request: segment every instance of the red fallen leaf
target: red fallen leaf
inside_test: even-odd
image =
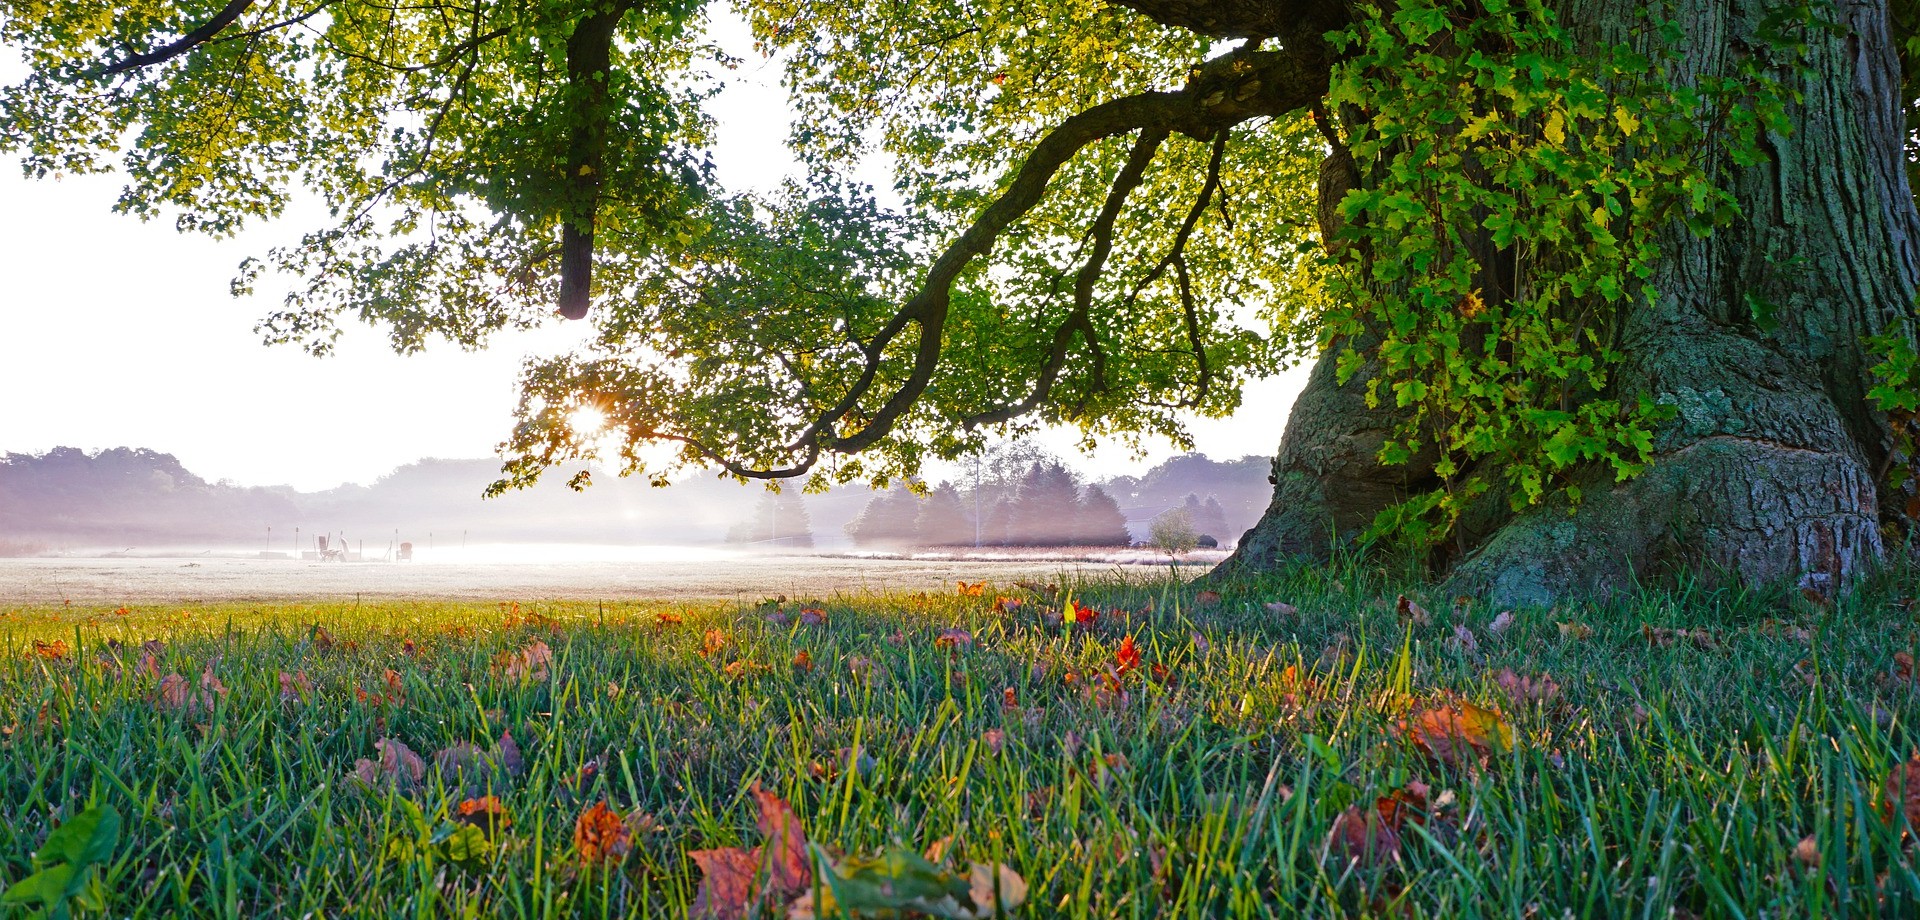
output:
[[[1425,626],[1431,624],[1431,614],[1421,606],[1404,595],[1399,595],[1396,601],[1396,614],[1402,622],[1415,626]]]
[[[762,850],[770,866],[770,882],[782,900],[792,899],[809,889],[812,877],[806,838],[790,805],[778,796],[755,785],[752,791],[760,812],[758,826],[766,840]]]
[[[119,606],[113,612],[119,616],[128,616],[132,611],[126,606]]]
[[[816,607],[806,607],[801,609],[799,619],[800,624],[804,626],[825,626],[828,618],[824,609]]]
[[[752,789],[759,812],[757,824],[766,841],[762,846],[750,849],[733,847],[694,851],[689,854],[704,874],[692,910],[693,917],[731,920],[748,916],[760,908],[781,906],[811,889],[812,876],[807,840],[788,802],[756,785]]]
[[[1150,673],[1155,681],[1172,686],[1177,682],[1171,671],[1163,664],[1157,662],[1150,665]]]
[[[1093,608],[1083,606],[1076,600],[1070,600],[1072,621],[1075,625],[1084,626],[1090,626],[1095,625],[1099,617],[1099,611]]]
[[[623,860],[632,847],[632,830],[627,820],[611,809],[604,800],[587,807],[577,819],[573,837],[575,848],[583,864],[592,865]]]
[[[986,582],[968,583],[960,580],[957,584],[957,594],[961,597],[982,597]]]
[[[1400,736],[1420,752],[1434,759],[1457,767],[1485,762],[1497,753],[1511,749],[1512,730],[1497,712],[1464,701],[1456,704],[1423,709],[1397,725]]]
[[[814,664],[811,654],[806,650],[799,650],[793,657],[791,665],[795,672],[804,672],[811,673],[814,669]]]
[[[512,825],[512,822],[500,800],[496,796],[489,795],[478,799],[467,799],[458,804],[454,820],[459,823],[477,827],[491,835]]]
[[[31,644],[35,654],[42,658],[52,660],[65,660],[69,656],[70,648],[64,640],[56,639],[50,642],[34,639]]]
[[[1129,635],[1124,638],[1115,653],[1115,658],[1118,674],[1123,675],[1130,671],[1139,667],[1142,661],[1133,636]]]
[[[934,644],[956,650],[970,647],[973,643],[973,635],[967,630],[956,628],[942,629]]]
[[[1407,825],[1425,823],[1430,787],[1418,781],[1411,781],[1406,786],[1378,798],[1371,805],[1357,803],[1338,815],[1330,831],[1328,845],[1329,853],[1342,860],[1375,867],[1396,860],[1401,853],[1402,833]]]
[[[1003,709],[1011,710],[1019,708],[1015,687],[1007,687],[1003,689],[1002,705]]]
[[[1920,752],[1916,752],[1905,762],[1894,767],[1884,783],[1880,805],[1883,818],[1890,823],[1896,822],[1896,815],[1903,817],[1909,830],[1920,827]]]
[[[653,624],[658,628],[663,628],[671,626],[679,625],[683,623],[683,619],[680,615],[672,613],[658,613]]]
[[[1218,605],[1222,601],[1222,596],[1219,592],[1210,590],[1204,590],[1197,593],[1195,598],[1196,606],[1204,608]]]

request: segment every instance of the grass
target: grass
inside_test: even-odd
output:
[[[0,614],[0,884],[24,878],[51,829],[90,806],[111,805],[125,820],[101,887],[111,916],[684,916],[701,882],[689,851],[756,844],[754,783],[791,802],[808,837],[828,850],[857,856],[942,842],[951,857],[1011,866],[1032,888],[1021,915],[1053,917],[1392,916],[1884,916],[1920,912],[1920,890],[1901,816],[1886,820],[1878,803],[1888,773],[1914,748],[1915,686],[1893,657],[1916,649],[1915,621],[1901,604],[1910,576],[1866,587],[1830,610],[1781,593],[1646,591],[1603,606],[1517,612],[1510,629],[1490,633],[1495,611],[1417,595],[1433,622],[1411,626],[1394,612],[1400,587],[1375,572],[1303,570],[1199,604],[1188,586],[1069,584],[1061,594],[1104,611],[1090,628],[1050,623],[1045,595],[1001,584],[983,594],[826,599],[824,626],[768,618],[771,608],[571,604],[332,604],[99,610],[26,608]],[[573,834],[582,811],[600,801],[633,818],[633,851],[609,863],[583,864]],[[463,801],[495,794],[512,820],[477,857],[455,863],[442,845]],[[1398,829],[1392,844],[1359,851],[1328,841],[1335,825],[1423,782],[1426,807],[1354,827]],[[1482,750],[1420,734],[1421,713],[1469,711],[1466,702],[1497,711],[1511,743],[1490,731]],[[384,738],[400,741],[430,762],[422,782],[368,786],[348,777]],[[544,678],[504,673],[505,657],[541,642],[553,651]],[[1555,683],[1546,701],[1516,701],[1497,679],[1502,669]],[[489,754],[464,772],[432,767],[433,754],[464,741]],[[518,740],[525,766],[512,773],[494,757],[503,731]],[[1142,664],[1115,676],[1116,647],[1133,635]],[[282,701],[280,673],[305,674],[312,692]],[[164,640],[151,672],[138,665],[140,640]],[[1662,644],[1648,627],[1705,630]],[[936,641],[950,627],[969,631],[971,645]],[[1477,650],[1451,640],[1457,624],[1474,634]],[[119,670],[101,664],[117,640]],[[995,595],[1024,600],[1007,614]]]

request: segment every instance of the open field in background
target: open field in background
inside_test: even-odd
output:
[[[1014,551],[979,558],[764,554],[711,548],[531,546],[440,550],[431,561],[405,564],[316,562],[209,555],[122,558],[72,557],[0,559],[0,603],[76,604],[179,603],[355,597],[458,600],[553,599],[753,600],[782,593],[795,596],[941,590],[957,579],[1001,581],[1096,577],[1119,581],[1160,578],[1168,571],[1164,558],[1146,550],[1114,550],[1076,557]],[[1199,552],[1186,556],[1180,570],[1190,578],[1226,554]]]
[[[1916,630],[1907,575],[1852,595],[1836,611],[1798,596],[1698,591],[1639,595],[1605,606],[1511,613],[1404,591],[1375,572],[1306,572],[1210,597],[1170,583],[991,584],[974,597],[955,591],[715,603],[378,601],[0,607],[0,884],[29,876],[55,825],[110,806],[122,822],[96,870],[107,914],[199,916],[716,916],[856,899],[880,878],[956,892],[937,907],[959,917],[992,907],[966,895],[975,876],[1026,889],[1020,916],[1538,916],[1894,916],[1920,911],[1907,822],[1920,817],[1920,765],[1912,793],[1888,777],[1914,749]]]

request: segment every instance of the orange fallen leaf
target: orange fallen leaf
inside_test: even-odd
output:
[[[576,821],[573,838],[576,851],[584,864],[592,865],[623,860],[632,847],[632,832],[627,820],[611,809],[604,800],[594,804],[583,811]]]
[[[728,643],[727,635],[721,630],[716,628],[706,631],[700,648],[698,652],[701,656],[710,658],[725,648]]]
[[[935,640],[935,645],[945,647],[956,650],[971,647],[973,643],[973,635],[967,630],[956,628],[941,629],[939,636]]]
[[[963,581],[959,581],[957,590],[958,596],[965,597],[982,597],[986,582],[970,583]]]
[[[1142,658],[1136,646],[1134,637],[1130,635],[1124,638],[1115,652],[1115,658],[1118,674],[1123,675],[1141,665]]]
[[[1561,638],[1578,640],[1592,637],[1594,633],[1593,629],[1585,624],[1574,621],[1557,623],[1558,632]]]
[[[512,822],[500,800],[496,796],[489,795],[478,799],[465,799],[457,806],[455,822],[480,828],[490,836],[511,826]]]
[[[1484,763],[1496,754],[1512,749],[1513,731],[1498,712],[1486,709],[1469,702],[1461,702],[1422,709],[1397,725],[1400,736],[1417,750],[1433,759],[1457,767]]]
[[[755,914],[763,908],[778,908],[811,889],[812,873],[806,838],[789,803],[755,784],[752,790],[759,812],[757,824],[766,842],[752,849],[733,847],[691,851],[689,855],[704,874],[692,910],[693,917],[733,920]]]
[[[814,669],[814,663],[812,657],[808,651],[803,649],[794,654],[791,664],[793,671],[801,673],[811,673]]]
[[[36,639],[31,642],[35,654],[42,658],[52,660],[66,660],[71,650],[64,640],[56,639],[49,642]]]
[[[672,613],[658,613],[655,618],[654,625],[658,628],[663,628],[676,625],[683,623],[683,619],[680,615]]]

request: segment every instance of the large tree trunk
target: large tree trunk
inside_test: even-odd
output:
[[[1653,467],[1619,485],[1597,471],[1586,479],[1582,504],[1540,506],[1467,536],[1470,553],[1450,574],[1459,590],[1491,593],[1499,603],[1545,602],[1680,573],[1755,583],[1787,581],[1837,588],[1879,559],[1886,547],[1883,530],[1906,504],[1881,484],[1891,445],[1883,419],[1870,409],[1863,338],[1894,327],[1912,336],[1920,222],[1904,173],[1898,69],[1884,1],[1840,6],[1844,32],[1814,32],[1806,76],[1794,76],[1803,99],[1789,111],[1796,130],[1769,138],[1772,161],[1732,177],[1745,218],[1702,241],[1678,229],[1666,238],[1652,301],[1626,316],[1616,396],[1630,402],[1645,394],[1680,411],[1658,434]],[[1275,465],[1275,501],[1225,568],[1237,572],[1271,567],[1290,556],[1318,556],[1416,483],[1417,469],[1384,470],[1371,457],[1392,416],[1360,405],[1360,381],[1336,387],[1329,356],[1323,357],[1292,416]],[[1694,44],[1672,72],[1676,82],[1730,73],[1770,5],[1766,0],[1684,0],[1673,8]],[[1626,25],[1637,5],[1615,0],[1568,0],[1562,20],[1596,36]],[[1779,325],[1766,330],[1747,305],[1772,303]]]

